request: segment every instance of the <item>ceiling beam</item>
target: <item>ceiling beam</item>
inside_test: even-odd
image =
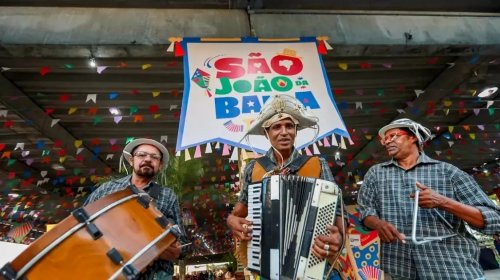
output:
[[[35,103],[18,88],[8,80],[4,76],[0,74],[0,99],[2,104],[11,111],[25,120],[29,120],[33,122],[33,127],[42,134],[53,141],[60,140],[62,144],[68,152],[68,154],[76,155],[77,150],[74,144],[77,139],[63,127],[58,123],[51,127],[53,119],[46,115],[44,111]],[[96,161],[91,159],[95,156],[85,144],[80,147],[85,148],[81,153],[87,166],[92,166],[98,169],[102,169],[110,167],[98,156]]]
[[[412,104],[407,106],[404,114],[398,114],[392,120],[403,118],[408,118],[421,123],[426,114],[426,109],[429,101],[438,101],[450,94],[449,89],[458,88],[456,87],[469,78],[475,68],[476,68],[482,63],[474,64],[469,63],[470,58],[463,57],[456,60],[454,66],[446,69],[438,76],[425,88],[425,92],[415,99]],[[366,160],[372,157],[372,154],[376,152],[380,148],[378,144],[378,135],[376,135],[353,157],[352,162],[356,162],[359,160]],[[348,164],[342,167],[342,172],[345,173],[352,170],[352,166]],[[481,61],[490,61],[486,58],[482,58]],[[418,111],[413,111],[418,108]]]
[[[475,15],[428,15],[359,13],[355,14],[343,14],[328,10],[318,13],[306,10],[270,12],[265,10],[253,11],[248,12],[242,9],[145,9],[123,8],[75,8],[53,7],[1,7],[0,12],[0,26],[2,30],[2,44],[15,44],[108,45],[119,44],[148,45],[169,44],[168,37],[206,37],[227,38],[256,36],[264,38],[285,38],[307,36],[328,36],[330,41],[337,45],[377,45],[414,47],[414,46],[437,45],[445,46],[456,45],[492,46],[500,44],[500,18],[497,14]]]

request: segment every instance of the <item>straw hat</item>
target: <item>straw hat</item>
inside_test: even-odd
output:
[[[311,113],[310,111],[306,110],[302,103],[295,98],[285,94],[280,94],[272,97],[265,103],[258,117],[253,121],[244,137],[248,135],[265,135],[264,128],[268,127],[273,123],[286,118],[291,118],[297,126],[297,130],[314,127],[318,123],[318,118]],[[270,119],[273,122],[269,122]]]
[[[395,120],[389,124],[381,128],[378,133],[379,137],[383,137],[388,130],[396,128],[407,128],[417,137],[419,145],[422,146],[426,142],[432,138],[432,134],[430,130],[419,123],[407,118]]]

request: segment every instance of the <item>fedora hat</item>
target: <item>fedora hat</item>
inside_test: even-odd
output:
[[[146,144],[154,146],[161,152],[162,156],[162,165],[167,166],[169,160],[169,156],[168,151],[165,146],[155,140],[143,138],[138,138],[128,143],[123,150],[123,155],[125,159],[129,162],[130,162],[133,156],[132,153],[136,147],[140,146],[141,145]]]

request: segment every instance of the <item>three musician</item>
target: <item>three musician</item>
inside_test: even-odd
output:
[[[466,224],[486,234],[500,233],[500,208],[493,203],[470,176],[453,165],[429,158],[423,151],[423,144],[431,138],[430,130],[409,119],[402,119],[393,122],[379,130],[381,142],[390,157],[390,161],[373,166],[367,173],[359,193],[358,201],[364,225],[377,231],[383,243],[381,268],[387,273],[385,279],[485,279],[478,261],[479,247],[473,236],[464,228]],[[252,161],[244,168],[243,187],[236,205],[227,219],[227,224],[236,239],[242,242],[251,242],[253,221],[248,219],[249,186],[273,175],[294,175],[334,182],[334,178],[326,161],[318,157],[301,155],[295,148],[295,140],[299,131],[308,128],[315,129],[318,119],[309,113],[298,100],[286,95],[276,95],[266,102],[258,117],[249,128],[247,135],[264,135],[272,146],[263,157]],[[171,224],[182,226],[178,200],[174,192],[170,189],[159,185],[154,181],[155,177],[168,163],[169,157],[167,149],[159,142],[149,139],[137,139],[127,144],[123,151],[123,158],[132,168],[132,174],[119,179],[113,179],[103,184],[89,196],[85,205],[133,185],[153,198],[157,207]],[[311,253],[319,259],[326,260],[332,265],[340,253],[345,239],[345,221],[341,218],[343,210],[337,207],[333,224],[324,225],[326,234],[317,235],[312,242]],[[140,279],[173,279],[173,263],[187,248],[176,242],[167,249],[140,275]],[[412,228],[411,214],[416,190],[418,195],[418,205],[422,208],[420,222],[426,225],[419,232],[427,236],[443,236],[453,233],[454,235],[438,242],[429,242],[421,245],[415,244],[408,238]],[[344,205],[341,200],[336,205]],[[325,268],[325,276],[330,271]]]
[[[274,97],[264,105],[259,116],[252,124],[247,134],[264,135],[269,140],[271,147],[261,160],[253,160],[245,167],[243,187],[238,202],[227,219],[227,224],[237,239],[245,241],[251,240],[252,222],[246,219],[247,213],[248,185],[254,182],[261,181],[264,177],[275,175],[297,174],[302,176],[319,178],[324,180],[335,181],[325,159],[300,155],[294,148],[295,139],[299,130],[307,128],[312,128],[317,124],[317,119],[306,111],[298,100],[283,95]],[[328,234],[319,236],[314,241],[312,248],[313,254],[322,259],[328,259],[333,261],[342,245],[343,239],[342,219],[338,217],[335,225],[327,225]]]

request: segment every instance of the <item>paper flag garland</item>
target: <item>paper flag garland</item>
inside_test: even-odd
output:
[[[338,146],[338,144],[335,134],[332,134],[331,141],[332,146]]]
[[[96,67],[96,71],[99,75],[100,74],[105,70],[107,69],[107,66],[98,66]]]
[[[238,149],[239,151],[238,147],[234,147],[232,153],[231,158],[230,156],[230,161],[238,161]]]
[[[86,103],[90,101],[93,101],[91,102],[96,103],[97,94],[88,94],[86,100],[86,102],[84,103]]]
[[[222,156],[226,156],[230,154],[229,147],[226,143],[225,145],[224,143],[223,148]]]
[[[53,70],[50,67],[44,66],[40,68],[39,72],[41,76],[44,76],[51,72]]]
[[[313,143],[313,153],[316,155],[320,154],[320,152],[316,144],[317,143]]]
[[[59,119],[52,119],[51,123],[51,127],[53,127],[61,120]]]
[[[196,159],[201,157],[202,156],[201,153],[201,149],[200,145],[197,145],[195,149],[194,158]]]
[[[207,143],[206,145],[205,154],[213,153],[212,152],[212,148],[210,143]]]

